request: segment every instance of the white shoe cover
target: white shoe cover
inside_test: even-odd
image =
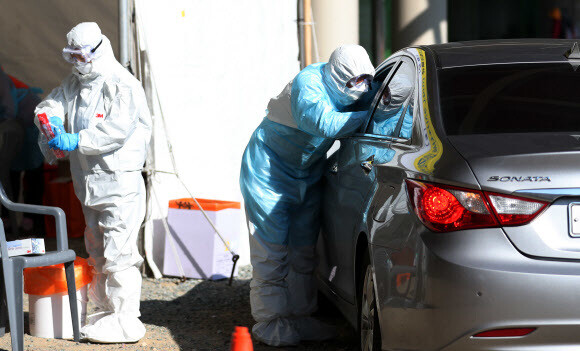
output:
[[[297,331],[300,337],[301,341],[321,341],[330,340],[336,338],[338,334],[336,328],[317,319],[312,317],[303,317],[295,319],[295,323]]]
[[[252,333],[255,339],[270,346],[291,346],[298,345],[300,341],[300,337],[294,325],[293,321],[285,318],[279,318],[266,322],[259,322],[254,325],[252,329]]]
[[[98,312],[97,312],[88,316],[87,315],[87,320],[85,326],[92,325],[104,317],[113,313],[114,312],[108,311],[100,311]]]
[[[101,316],[95,316],[92,321],[95,321],[94,324],[88,324],[81,329],[81,336],[82,338],[92,342],[103,343],[133,343],[138,341],[144,337],[146,331],[142,322],[136,317],[112,313]]]

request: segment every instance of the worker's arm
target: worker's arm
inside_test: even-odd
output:
[[[64,123],[65,119],[65,111],[64,106],[66,106],[66,101],[64,92],[61,85],[52,90],[50,94],[41,102],[37,105],[34,112],[35,116],[39,114],[44,113],[49,117],[55,116],[60,118]],[[40,129],[38,118],[34,118],[35,123]]]
[[[319,76],[312,74],[299,74],[294,81],[292,86],[291,97],[292,114],[299,128],[304,131],[315,136],[327,138],[339,138],[351,135],[362,125],[367,115],[367,111],[345,112],[339,112],[332,104],[329,99]]]
[[[36,117],[40,114],[45,113],[51,122],[52,123],[56,123],[52,127],[54,132],[58,131],[62,133],[64,129],[64,125],[58,126],[57,124],[61,124],[64,122],[66,115],[65,111],[66,101],[64,92],[62,85],[50,91],[52,92],[41,102],[37,105],[34,111],[34,117],[33,119],[35,124],[40,131],[38,139],[38,143],[40,150],[48,163],[53,164],[57,158],[53,150],[50,149],[47,138],[43,132],[38,118]]]
[[[144,99],[136,99],[131,95],[140,93],[137,89],[133,90],[128,85],[117,83],[105,83],[103,87],[105,99],[110,98],[112,101],[110,109],[105,112],[105,116],[101,122],[90,128],[84,129],[79,132],[79,142],[78,144],[79,152],[86,155],[96,155],[110,152],[121,148],[136,129],[138,121],[139,106],[135,106],[135,101],[144,101]]]

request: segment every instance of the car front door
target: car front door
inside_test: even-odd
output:
[[[319,271],[323,278],[339,296],[351,303],[355,303],[355,285],[353,281],[355,265],[356,243],[359,233],[366,232],[365,224],[368,216],[382,216],[380,208],[370,209],[371,203],[369,199],[378,191],[394,191],[393,187],[379,187],[379,183],[385,183],[378,173],[376,165],[390,162],[395,154],[391,146],[392,141],[404,142],[410,139],[413,120],[416,70],[412,59],[405,54],[394,59],[392,66],[387,64],[385,70],[378,72],[377,77],[384,80],[375,97],[371,108],[369,121],[360,134],[340,140],[340,148],[331,159],[326,177],[325,194],[323,213],[324,217],[319,249],[321,260]],[[387,193],[380,196],[389,196]]]

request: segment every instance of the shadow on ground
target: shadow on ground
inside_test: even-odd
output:
[[[143,300],[141,304],[142,322],[168,328],[181,350],[229,350],[231,334],[235,326],[245,326],[250,328],[254,323],[250,313],[249,294],[249,280],[235,280],[232,286],[228,286],[227,280],[219,281],[202,281],[184,294],[170,301],[158,300]],[[323,312],[318,312],[316,316],[337,326],[339,330],[339,337],[332,341],[320,343],[309,342],[289,349],[294,350],[357,350],[357,339],[354,331],[340,314],[334,310],[325,308]],[[283,350],[283,348],[274,348],[254,341],[254,350]]]
[[[234,280],[232,286],[228,285],[228,279],[216,281],[190,279],[183,283],[175,278],[165,278],[158,280],[146,278],[143,283],[141,307],[141,319],[148,329],[146,337],[138,344],[103,345],[87,344],[79,344],[62,341],[52,341],[48,344],[38,344],[40,338],[27,338],[28,350],[51,349],[74,350],[111,350],[121,348],[132,350],[162,350],[175,349],[176,345],[183,351],[206,351],[229,350],[232,332],[236,326],[245,326],[250,329],[254,322],[250,312],[249,287],[251,273],[247,272]],[[320,350],[333,350],[342,351],[358,349],[358,339],[356,333],[337,310],[326,302],[316,316],[326,322],[337,326],[339,330],[339,337],[333,341],[319,343],[309,342],[296,347],[286,348],[274,348],[254,341],[254,351],[281,350],[309,351]],[[87,257],[82,238],[69,239],[69,245],[80,257]],[[57,246],[54,239],[47,239],[47,249]]]

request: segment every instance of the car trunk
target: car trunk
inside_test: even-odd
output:
[[[458,135],[449,137],[452,144],[467,161],[484,191],[507,194],[546,201],[551,203],[540,215],[527,224],[518,226],[507,226],[502,228],[514,245],[524,254],[538,258],[580,259],[580,135],[567,133],[523,133],[521,134],[492,134]]]

